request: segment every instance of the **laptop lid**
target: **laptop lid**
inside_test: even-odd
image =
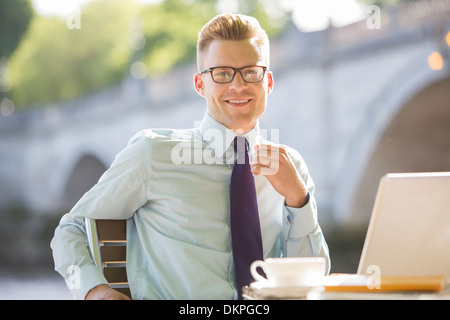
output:
[[[450,172],[438,172],[434,173],[410,173],[388,174],[381,179],[378,190],[363,249],[357,274],[371,273],[376,267],[381,276],[394,276],[403,275],[407,276],[422,275],[445,275],[448,284],[450,280]]]

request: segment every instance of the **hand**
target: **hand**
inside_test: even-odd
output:
[[[299,208],[304,206],[308,202],[307,191],[292,161],[287,152],[284,148],[271,145],[262,144],[262,145],[256,147],[256,154],[252,162],[251,167],[252,172],[255,176],[261,174],[265,176],[277,192],[284,196],[287,206]]]
[[[107,285],[106,284],[102,284],[102,285],[97,286],[90,290],[84,299],[89,300],[131,300],[129,297],[113,289]]]

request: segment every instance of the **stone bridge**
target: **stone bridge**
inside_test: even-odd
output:
[[[279,141],[299,150],[307,162],[315,183],[321,223],[325,226],[354,223],[365,224],[369,218],[380,176],[388,172],[415,171],[450,171],[450,4],[449,0],[417,1],[379,15],[379,28],[375,28],[366,20],[348,26],[303,34],[293,27],[271,42],[271,67],[276,81],[266,113],[261,120],[261,128],[279,130]],[[5,209],[18,206],[38,215],[63,214],[92,186],[132,135],[144,128],[161,127],[193,127],[203,116],[206,102],[194,92],[192,77],[196,69],[195,64],[189,64],[162,77],[140,80],[129,77],[119,85],[73,101],[0,117],[0,207]]]

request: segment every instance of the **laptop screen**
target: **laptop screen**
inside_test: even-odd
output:
[[[435,173],[409,173],[389,174],[383,177],[380,182],[361,257],[358,269],[358,274],[369,273],[376,266],[382,276],[446,275],[446,283],[450,283],[450,172],[437,172]]]

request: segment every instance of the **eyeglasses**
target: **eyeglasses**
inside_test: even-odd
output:
[[[222,83],[220,84],[228,83],[232,83],[237,71],[241,74],[243,80],[248,83],[253,83],[260,82],[263,78],[268,67],[258,66],[250,66],[241,68],[237,68],[222,66],[217,66],[219,67],[214,67],[203,70],[201,73],[202,74],[209,72],[211,72],[212,79],[217,83]]]

